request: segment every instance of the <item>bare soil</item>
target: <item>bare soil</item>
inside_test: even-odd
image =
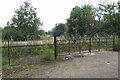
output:
[[[41,72],[41,69],[38,74],[35,74],[37,75],[32,77],[35,78],[118,78],[118,52],[100,51],[102,52],[95,52],[91,54],[86,54],[86,56],[84,57],[72,57],[71,59],[53,64],[49,66],[49,65],[44,66],[44,68]]]
[[[23,71],[21,71],[15,74],[12,74],[8,77],[14,78],[12,77],[17,77],[17,78],[21,77],[38,78],[118,78],[118,52],[102,51],[98,52],[92,52],[91,54],[87,53],[83,54],[85,55],[85,57],[81,57],[72,55],[73,56],[68,55],[63,57],[64,58],[60,58],[54,61],[50,61],[43,64],[28,68],[27,70]]]

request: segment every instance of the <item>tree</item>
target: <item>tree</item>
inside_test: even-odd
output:
[[[4,40],[8,40],[9,37],[9,40],[20,41],[20,40],[24,40],[24,38],[23,34],[21,30],[15,27],[5,27],[3,31],[2,30],[3,35],[2,36]]]
[[[91,33],[88,31],[92,30],[91,27],[94,26],[94,22],[93,9],[91,5],[86,5],[79,7],[80,6],[75,6],[72,10],[70,16],[69,20],[68,18],[67,20],[68,32],[71,38],[72,34],[73,36],[78,35],[76,36],[81,35],[79,36],[83,37],[85,33]]]
[[[59,23],[55,25],[55,29],[52,30],[55,32],[56,36],[59,36],[64,34],[66,27],[64,23]]]
[[[24,39],[25,40],[29,40],[38,39],[39,38],[38,34],[39,36],[38,30],[40,25],[41,27],[42,23],[40,21],[40,17],[39,19],[36,15],[36,11],[35,13],[36,8],[33,8],[30,2],[31,1],[27,1],[23,3],[25,4],[21,6],[20,5],[20,9],[18,9],[15,11],[15,15],[13,17],[11,23],[10,21],[10,26],[15,27],[17,27],[15,28],[21,30],[21,33],[23,33]]]
[[[43,30],[38,30],[39,35],[45,35],[45,31]]]
[[[102,26],[100,26],[100,30],[101,29],[106,32],[109,33],[116,33],[116,31],[119,37],[120,35],[120,31],[119,33],[120,27],[120,15],[119,11],[120,7],[120,3],[118,2],[117,4],[113,3],[109,3],[105,4],[107,3],[101,4],[99,6],[99,10],[101,11],[103,18],[102,22],[101,20]]]
[[[52,35],[52,31],[49,30],[48,32],[45,32],[45,34]]]

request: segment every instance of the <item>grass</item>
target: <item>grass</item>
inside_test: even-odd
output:
[[[43,58],[45,61],[49,61],[53,59],[53,50],[50,48],[48,48],[44,50],[43,54]]]
[[[36,74],[38,74],[36,73],[40,70],[37,70],[41,68],[41,64],[32,64],[30,65],[26,65],[12,66],[13,67],[7,66],[6,65],[5,70],[3,70],[3,74],[4,74],[3,78],[27,78],[32,76]]]
[[[46,51],[48,50],[46,50],[48,47],[50,52],[50,48],[52,52],[53,50],[52,51],[53,47],[52,45],[50,46],[44,45],[46,46],[37,46],[23,47],[16,47],[10,48],[10,55],[11,61],[11,65],[19,65],[21,63],[21,59],[24,63],[24,59],[28,56],[29,58],[32,57],[40,56],[42,58],[38,58],[40,59],[43,58],[47,56],[47,57],[51,56],[50,57],[52,56],[46,54]],[[2,55],[3,53],[2,58],[3,62],[2,60],[3,66],[5,65],[8,65],[8,49],[7,48],[3,48],[2,51]],[[19,46],[19,44],[11,44],[9,45],[15,46]],[[34,57],[34,62],[36,60]],[[43,55],[44,52],[46,55]],[[4,46],[7,44],[3,45],[5,44],[2,45]],[[29,63],[30,58],[28,61]],[[29,45],[31,45],[30,43]],[[26,61],[27,63],[27,60]]]
[[[2,59],[0,59],[0,70],[2,70]]]
[[[46,61],[53,60],[53,55],[54,57],[53,53],[54,49],[54,45],[46,45],[44,46],[38,46],[24,47],[10,48],[10,53],[11,63],[12,67],[19,66],[27,64],[27,65],[32,64],[37,64],[41,63],[42,60]],[[68,43],[70,42],[68,41],[58,41],[57,44],[64,44],[62,45],[57,45],[57,52],[59,53],[63,53],[67,52],[68,54],[69,50],[69,44],[70,45],[70,52],[89,50],[89,40],[80,40],[82,41],[77,40],[77,43],[81,42],[83,44],[76,44],[75,42],[75,45],[71,39],[70,43],[73,43],[71,44]],[[2,65],[4,66],[0,67],[4,70],[8,70],[9,71],[13,70],[8,66],[8,57],[7,59],[8,55],[8,50],[7,48],[3,48],[2,51],[2,61],[0,63],[2,62]],[[106,48],[106,46],[105,42],[106,42],[104,38],[102,38],[100,43],[100,47],[99,44],[99,43],[98,39],[94,40],[96,39],[93,39],[91,45],[92,45],[92,49],[99,49],[99,47],[102,48]],[[110,42],[110,38],[108,41],[109,45],[107,43],[107,46],[112,47],[112,39]],[[12,43],[9,45],[16,46],[21,45],[19,44],[14,44]],[[25,77],[24,74],[25,75],[24,73],[28,74],[27,73],[27,71],[25,72],[23,70],[23,75],[21,77]],[[120,46],[120,44],[115,44],[115,45],[119,46],[118,45]],[[8,44],[3,44],[3,46],[5,46]],[[84,57],[82,54],[81,57]],[[28,44],[31,45],[31,43]],[[17,76],[19,75],[14,75]]]
[[[117,38],[117,39],[114,46],[114,51],[120,51],[120,38]]]

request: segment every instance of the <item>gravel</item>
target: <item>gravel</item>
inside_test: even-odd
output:
[[[58,61],[57,63],[44,65],[44,67],[43,67],[39,70],[38,71],[35,75],[31,76],[33,78],[118,78],[118,52],[102,51],[98,52],[92,52],[92,54],[88,53],[85,54],[85,57],[72,57],[72,59],[66,58],[66,60],[64,61]]]

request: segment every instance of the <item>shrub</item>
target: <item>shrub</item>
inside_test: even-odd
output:
[[[43,53],[43,59],[47,61],[48,61],[53,59],[53,50],[50,48],[46,48]]]

